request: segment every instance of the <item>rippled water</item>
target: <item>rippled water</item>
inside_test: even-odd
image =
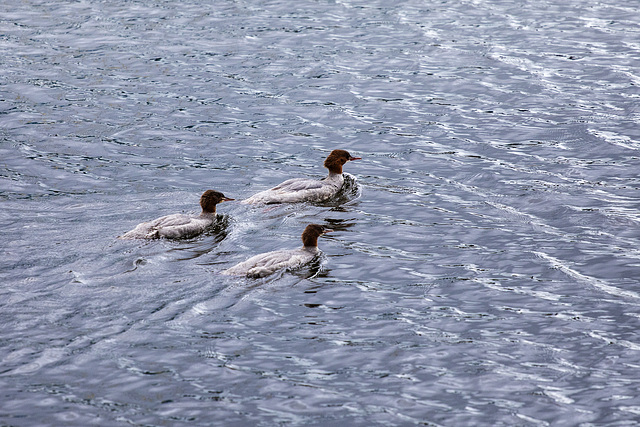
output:
[[[0,5],[0,219],[3,234],[0,264],[0,425],[50,425],[453,425],[629,425],[640,419],[640,200],[640,6],[624,1],[549,0],[538,2],[486,0],[389,2],[385,1],[27,1],[7,0]],[[199,194],[211,187],[239,200],[291,177],[322,177],[324,156],[337,147],[364,158],[347,165],[348,185],[339,199],[325,204],[252,207],[230,202],[219,206],[220,224],[204,236],[184,241],[119,241],[116,237],[145,220],[176,212],[197,212]],[[302,228],[315,221],[338,231],[320,239],[324,262],[307,270],[252,281],[222,276],[218,272],[258,252],[298,246]]]

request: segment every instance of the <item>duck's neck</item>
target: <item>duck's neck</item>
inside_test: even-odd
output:
[[[310,235],[308,235],[303,237],[303,242],[305,250],[306,249],[311,249],[316,248],[317,250],[318,242],[318,236]]]
[[[334,174],[341,175],[343,172],[343,166],[340,164],[334,163],[336,164],[331,164],[329,168],[328,166],[329,171],[329,175]]]
[[[213,210],[214,211],[203,210],[200,215],[201,218],[214,219],[216,216],[216,211],[215,206]]]
[[[342,181],[344,178],[342,172],[343,171],[341,171],[337,173],[330,170],[325,180],[330,181]]]

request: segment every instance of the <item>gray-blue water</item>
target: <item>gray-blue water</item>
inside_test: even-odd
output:
[[[320,0],[314,1],[4,0],[0,12],[0,426],[164,426],[284,426],[406,425],[459,426],[632,425],[640,419],[640,5],[631,1],[417,0]],[[338,147],[364,159],[347,164],[348,186],[339,199],[323,204],[252,207],[232,202],[219,205],[220,224],[205,235],[184,241],[123,241],[116,238],[142,221],[177,212],[197,212],[200,193],[211,187],[239,200],[291,177],[323,177],[323,158]],[[319,241],[326,258],[321,265],[256,281],[220,276],[219,271],[262,251],[299,247],[302,228],[313,221],[337,230]]]

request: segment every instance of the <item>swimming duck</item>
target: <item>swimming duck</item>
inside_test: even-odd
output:
[[[242,201],[242,203],[249,204],[264,204],[306,202],[304,201],[318,202],[328,199],[336,195],[344,183],[343,166],[346,162],[362,159],[359,157],[353,157],[347,151],[338,149],[332,151],[326,159],[324,165],[329,171],[328,176],[321,180],[310,179],[306,178],[294,178],[285,181],[275,187],[258,193]]]
[[[245,276],[255,278],[268,276],[279,270],[291,270],[299,268],[309,263],[317,257],[321,252],[318,248],[318,237],[324,234],[333,231],[323,226],[316,224],[309,224],[305,229],[302,234],[303,247],[292,250],[280,250],[256,255],[222,272],[222,274],[229,275]]]
[[[199,216],[191,216],[183,214],[175,214],[164,216],[148,222],[144,222],[138,225],[132,230],[126,233],[119,238],[123,239],[144,239],[167,238],[175,239],[193,237],[201,233],[215,221],[216,217],[216,205],[222,202],[235,200],[225,196],[220,192],[212,190],[207,190],[202,195],[200,199],[200,204],[202,211]]]

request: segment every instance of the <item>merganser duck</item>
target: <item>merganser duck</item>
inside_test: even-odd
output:
[[[200,199],[200,205],[203,211],[200,215],[195,217],[183,214],[175,214],[164,216],[148,222],[144,222],[138,225],[132,230],[126,233],[119,238],[124,239],[184,238],[193,237],[201,233],[215,221],[216,217],[216,205],[224,201],[233,201],[234,199],[226,197],[220,192],[212,190],[207,190],[202,195]]]
[[[283,269],[291,270],[299,268],[310,262],[321,253],[317,245],[319,235],[333,231],[323,226],[316,224],[310,224],[305,229],[302,234],[303,247],[293,250],[282,250],[265,253],[254,256],[222,272],[222,274],[244,276],[255,278],[264,277]]]
[[[341,188],[344,182],[342,167],[346,162],[362,159],[359,157],[352,157],[346,150],[333,150],[325,160],[324,165],[329,171],[328,176],[321,180],[302,178],[296,178],[285,181],[275,187],[258,193],[242,201],[242,203],[252,204],[292,203],[308,201],[317,202],[328,199],[336,195]]]

